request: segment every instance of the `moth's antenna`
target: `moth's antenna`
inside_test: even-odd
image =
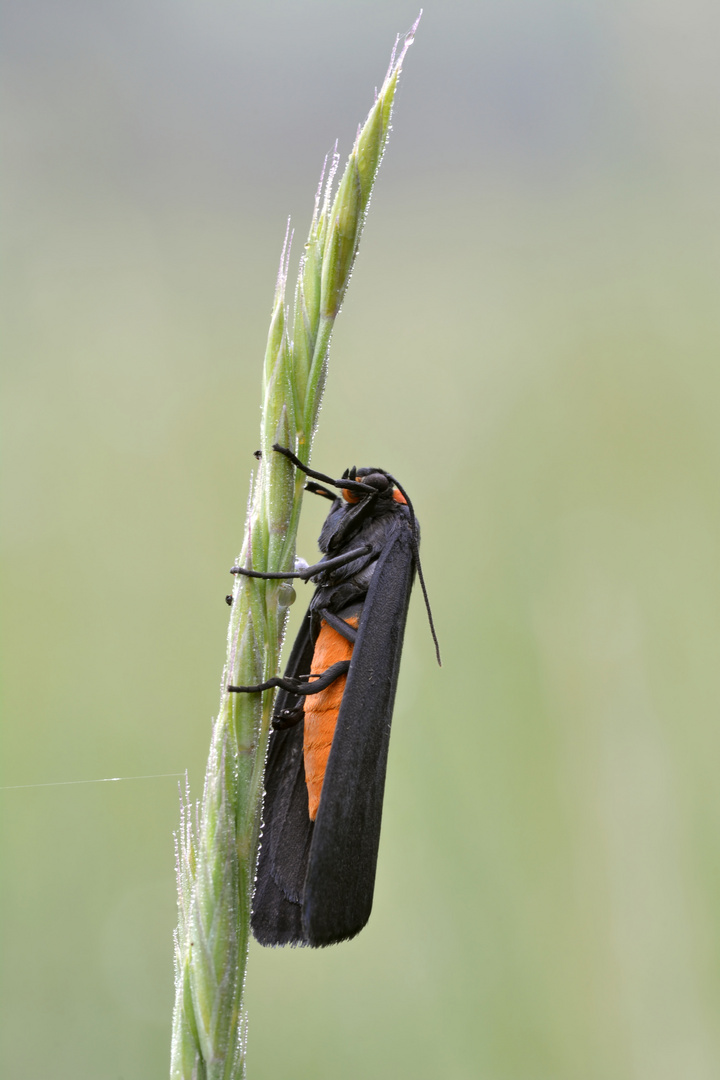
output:
[[[387,473],[388,477],[404,497],[410,513],[411,537],[415,562],[424,599],[431,633],[435,648],[438,665],[442,666],[439,644],[434,624],[431,608],[420,561],[419,548],[415,531],[416,518],[411,500],[402,486],[391,474]]]

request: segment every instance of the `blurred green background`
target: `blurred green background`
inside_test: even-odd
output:
[[[374,915],[358,940],[325,952],[251,950],[249,1079],[714,1080],[720,1075],[720,792],[718,783],[720,674],[719,179],[720,7],[700,0],[449,0],[427,8],[401,82],[392,136],[334,346],[313,464],[327,471],[374,463],[394,471],[411,493],[423,526],[423,561],[445,660],[438,671],[420,597],[414,596],[395,714]],[[224,654],[230,567],[240,545],[252,452],[257,444],[260,368],[286,215],[304,239],[322,159],[337,135],[344,157],[384,75],[393,38],[418,12],[407,2],[10,0],[4,15],[4,415],[2,784],[15,785],[187,771],[199,796]],[[167,1075],[172,1001],[173,853],[178,781],[166,779],[1,791],[3,904],[1,1076],[21,1080],[144,1080]],[[312,560],[324,508],[307,502],[298,551]]]

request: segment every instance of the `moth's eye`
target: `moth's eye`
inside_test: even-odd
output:
[[[381,493],[386,492],[391,485],[390,480],[382,473],[376,472],[378,473],[371,473],[360,478],[363,483],[375,488]]]

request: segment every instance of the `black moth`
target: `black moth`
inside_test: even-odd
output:
[[[227,687],[233,692],[256,692],[279,686],[266,765],[263,828],[251,922],[253,933],[260,944],[326,946],[355,936],[367,923],[372,907],[391,721],[410,594],[416,569],[427,601],[418,552],[419,529],[410,500],[395,479],[381,468],[348,469],[339,481],[305,467],[287,448],[273,446],[308,476],[342,490],[342,497],[311,481],[306,488],[333,501],[318,542],[324,557],[319,563],[295,574],[267,574],[236,567],[233,572],[261,578],[310,578],[317,587],[289,658],[284,676],[253,687]],[[428,604],[431,631],[437,644]]]

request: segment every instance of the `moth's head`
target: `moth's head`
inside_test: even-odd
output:
[[[406,504],[406,500],[402,494],[394,485],[393,481],[385,471],[377,468],[366,467],[357,469],[353,468],[345,471],[342,478],[360,482],[377,491],[379,499],[383,501],[395,501],[402,504]],[[343,499],[348,503],[357,503],[368,493],[342,488]]]

